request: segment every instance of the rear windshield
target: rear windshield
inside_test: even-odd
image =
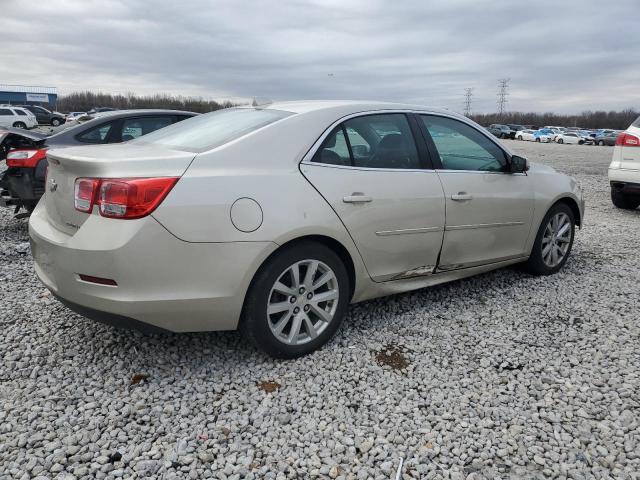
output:
[[[217,147],[291,115],[293,113],[272,109],[236,108],[229,108],[193,117],[151,133],[131,142],[150,144],[157,144],[180,150],[198,153]]]

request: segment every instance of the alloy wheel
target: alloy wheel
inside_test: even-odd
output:
[[[571,221],[568,215],[564,212],[560,212],[551,217],[545,229],[542,240],[542,250],[541,250],[543,262],[550,268],[554,268],[562,262],[566,256],[570,246],[572,234]]]
[[[333,320],[338,306],[339,294],[338,280],[332,269],[320,260],[306,259],[297,262],[287,268],[278,278],[271,289],[268,299],[267,312],[267,319],[269,327],[274,336],[281,342],[288,345],[301,345],[311,341],[319,336],[329,325]]]

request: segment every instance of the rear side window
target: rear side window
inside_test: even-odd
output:
[[[640,128],[640,115],[632,124],[632,126],[639,128]]]
[[[141,136],[146,135],[159,129],[167,126],[173,123],[173,116],[157,116],[155,117],[145,117],[125,119],[122,124],[121,139],[123,142],[135,139]]]
[[[219,110],[208,114],[199,115],[175,124],[147,135],[137,141],[162,145],[180,150],[184,150],[196,153],[205,151],[222,145],[289,116],[294,113],[272,109],[236,108]]]
[[[16,109],[15,112],[19,115],[23,116],[27,116],[26,112],[25,111]]]
[[[110,131],[113,126],[113,122],[111,122],[106,124],[102,124],[91,129],[83,133],[76,136],[76,139],[82,142],[89,143],[96,143],[94,144],[106,143]]]

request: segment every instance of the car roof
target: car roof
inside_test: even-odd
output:
[[[292,112],[293,113],[306,113],[323,110],[338,110],[342,112],[355,113],[364,111],[387,110],[409,110],[422,111],[436,113],[445,113],[449,115],[453,114],[459,116],[453,112],[442,108],[427,107],[422,105],[374,101],[342,100],[306,100],[302,101],[289,101],[275,102],[254,107],[244,107],[247,108],[255,108],[274,109]]]
[[[136,115],[165,114],[195,115],[198,113],[194,112],[185,111],[166,109],[129,109],[125,110],[114,110],[110,111],[98,112],[95,114],[96,118],[100,118],[103,119],[107,117],[115,119],[125,117]]]

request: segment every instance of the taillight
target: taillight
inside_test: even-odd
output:
[[[625,132],[623,132],[617,136],[615,144],[616,146],[635,147],[640,147],[640,138]]]
[[[46,158],[46,149],[16,149],[9,151],[6,157],[6,164],[10,167],[20,167],[35,168],[40,161]]]
[[[94,205],[98,205],[100,214],[105,217],[112,218],[131,219],[140,218],[150,214],[159,205],[179,179],[175,177],[162,177],[160,178],[99,179],[80,178],[76,180],[74,200],[76,209],[85,212],[91,212]]]
[[[94,205],[99,184],[99,179],[83,178],[79,178],[75,180],[74,189],[74,205],[76,209],[82,212],[90,213],[92,210]]]

